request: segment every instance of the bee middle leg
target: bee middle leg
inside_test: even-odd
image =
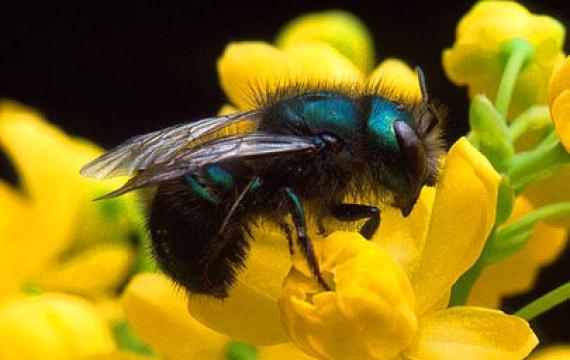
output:
[[[311,269],[319,284],[326,290],[330,290],[330,288],[322,276],[316,255],[315,255],[312,243],[307,234],[307,229],[304,209],[297,196],[290,187],[285,187],[284,190],[287,197],[293,221],[297,234],[297,239],[310,268]]]
[[[380,225],[380,211],[377,207],[373,206],[358,204],[339,204],[333,205],[330,210],[332,215],[337,219],[343,221],[354,221],[362,219],[368,219],[364,225],[360,228],[360,234],[367,239],[370,240]]]

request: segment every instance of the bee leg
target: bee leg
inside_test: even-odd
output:
[[[294,253],[294,247],[292,233],[290,226],[286,223],[285,222],[281,222],[279,225],[285,234],[287,238],[289,246],[290,255],[293,255]]]
[[[319,266],[313,247],[312,243],[307,234],[307,229],[304,210],[297,196],[290,187],[285,187],[284,189],[289,201],[290,209],[293,221],[297,234],[297,239],[310,268],[311,268],[319,284],[326,290],[330,290],[330,288],[323,278]]]
[[[361,235],[367,239],[371,239],[378,228],[380,224],[380,211],[377,207],[373,206],[357,204],[336,204],[331,209],[331,214],[340,221],[354,221],[362,219],[368,219],[360,230]]]

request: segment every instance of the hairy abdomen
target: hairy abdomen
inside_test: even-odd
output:
[[[151,206],[149,221],[149,226],[152,238],[153,251],[162,270],[191,292],[210,295],[221,298],[226,297],[228,288],[235,282],[236,270],[243,266],[247,245],[244,237],[245,227],[233,218],[220,234],[220,229],[233,199],[233,192],[228,192],[216,203],[206,199],[189,186],[185,178],[164,183],[159,186]]]

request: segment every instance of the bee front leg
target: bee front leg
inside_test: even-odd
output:
[[[297,239],[305,257],[319,284],[326,290],[330,290],[330,288],[323,278],[319,266],[312,243],[307,234],[307,229],[304,209],[297,196],[290,187],[285,187],[284,190],[287,197],[289,206],[293,221],[297,234]]]
[[[338,204],[333,206],[330,210],[332,215],[337,219],[343,221],[354,221],[362,219],[368,219],[360,230],[361,235],[367,239],[370,240],[380,225],[380,211],[377,207],[373,206],[357,204]]]
[[[279,226],[285,234],[287,238],[289,247],[290,255],[294,255],[294,248],[292,232],[290,226],[285,221],[279,223]]]

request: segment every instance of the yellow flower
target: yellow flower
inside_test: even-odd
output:
[[[86,141],[70,137],[43,119],[41,115],[14,102],[0,101],[0,145],[11,160],[19,176],[19,187],[14,187],[0,180],[0,339],[0,359],[76,359],[82,356],[112,352],[115,348],[109,322],[119,319],[120,314],[113,299],[118,288],[131,270],[134,257],[132,239],[142,234],[142,224],[132,196],[104,203],[91,201],[118,186],[121,180],[102,183],[82,178],[79,174],[80,167],[100,153],[101,149]],[[31,291],[44,294],[31,296],[24,294]]]
[[[368,358],[393,359],[415,358],[428,359],[455,359],[459,356],[476,359],[521,359],[531,351],[538,341],[524,320],[498,311],[473,307],[446,308],[451,286],[476,260],[493,225],[499,177],[486,160],[463,139],[451,148],[444,165],[438,192],[425,188],[410,218],[404,218],[395,210],[385,208],[383,224],[371,243],[354,233],[336,232],[324,239],[314,235],[316,250],[326,279],[334,285],[334,290],[329,292],[319,288],[303,261],[296,261],[280,292],[281,280],[288,267],[288,250],[285,238],[274,229],[255,230],[250,257],[227,301],[221,302],[185,294],[163,277],[149,274],[136,277],[124,293],[123,302],[128,320],[138,334],[160,354],[170,359],[219,357],[225,350],[231,337],[261,345],[258,350],[261,359],[302,358],[300,351],[290,344],[287,337],[279,337],[286,330],[296,344],[309,354],[321,358],[364,359]],[[276,297],[280,297],[282,326],[278,320]]]
[[[540,350],[532,354],[527,360],[565,360],[570,359],[570,345],[557,345],[549,347]]]
[[[541,267],[548,265],[557,259],[565,249],[568,239],[568,232],[565,228],[545,223],[539,223],[534,226],[530,240],[519,252],[497,263],[485,267],[471,290],[468,304],[493,308],[499,308],[503,298],[527,292],[533,287]],[[532,204],[524,197],[517,197],[512,215],[506,225],[511,223],[534,210]]]
[[[559,22],[547,16],[534,15],[521,5],[512,1],[482,1],[477,3],[460,21],[456,30],[456,39],[453,47],[443,52],[443,65],[447,75],[455,84],[467,86],[471,97],[483,92],[491,99],[495,98],[505,62],[502,52],[506,43],[517,38],[525,39],[534,49],[534,57],[522,70],[514,89],[511,114],[516,114],[534,104],[547,104],[547,82],[554,67],[563,56],[562,47],[564,43],[565,29]]]
[[[54,360],[73,360],[83,356],[109,352],[114,349],[114,345],[112,335],[105,321],[101,319],[93,305],[78,297],[59,294],[45,294],[38,296],[13,297],[0,307],[0,358],[4,360],[33,360],[37,359]]]
[[[80,177],[78,169],[101,152],[98,147],[83,140],[71,138],[43,120],[39,114],[14,102],[4,100],[0,105],[0,144],[17,169],[20,180],[20,189],[16,189],[4,182],[0,182],[0,247],[2,251],[0,257],[0,298],[17,291],[24,285],[32,283],[46,290],[61,291],[92,296],[112,292],[125,277],[133,260],[133,256],[129,237],[140,231],[135,206],[132,198],[117,199],[109,202],[92,202],[94,198],[105,193],[118,185],[120,181],[101,183]]]
[[[257,345],[260,359],[342,358],[419,359],[523,359],[538,342],[525,320],[494,310],[472,307],[458,307],[446,309],[451,287],[462,274],[474,264],[494,223],[499,176],[484,157],[463,139],[455,144],[446,158],[438,191],[425,187],[412,213],[406,218],[390,206],[382,209],[382,225],[370,243],[356,233],[335,232],[325,238],[314,233],[315,226],[308,224],[325,278],[334,285],[333,292],[319,288],[304,261],[294,257],[292,269],[287,241],[278,229],[265,225],[253,230],[253,240],[244,270],[240,272],[228,298],[222,302],[175,290],[173,283],[158,275],[137,276],[128,287],[123,297],[127,318],[135,330],[158,353],[170,359],[219,357],[225,353],[230,338]],[[223,112],[243,111],[255,105],[255,90],[272,90],[284,84],[334,84],[363,86],[378,81],[389,83],[397,96],[420,98],[417,76],[400,61],[387,61],[369,76],[335,47],[335,42],[320,34],[317,40],[290,42],[282,50],[260,42],[233,43],[229,46],[218,63],[221,84],[234,107],[224,106]]]
[[[162,275],[146,273],[135,276],[123,293],[122,301],[129,324],[135,331],[156,353],[169,360],[204,359],[221,359],[226,355],[231,339],[226,335],[209,328],[189,315],[187,310],[188,298],[186,294],[167,278]],[[265,346],[258,349],[259,359],[282,360],[306,360],[311,359],[290,343],[283,343],[271,346]],[[243,328],[261,325],[260,333],[267,327],[257,321],[256,310],[258,303],[250,303],[248,315],[254,314],[254,318],[242,324]],[[271,322],[273,319],[265,319]]]
[[[567,57],[564,61],[560,62],[554,71],[550,80],[548,88],[548,98],[550,110],[555,129],[562,144],[568,152],[570,148],[570,57]],[[565,164],[553,175],[545,179],[536,182],[530,185],[525,189],[524,194],[536,208],[547,205],[547,204],[570,201],[570,191],[568,191],[568,182],[570,179],[570,165]],[[570,228],[570,215],[549,220],[550,224]]]
[[[567,57],[555,70],[549,82],[548,95],[549,104],[555,128],[562,143],[566,150],[570,153],[570,57]]]
[[[332,46],[345,57],[355,64],[357,68],[365,74],[370,70],[374,60],[374,51],[371,37],[365,26],[352,14],[337,10],[334,10],[317,13],[313,13],[298,17],[282,29],[276,41],[277,46],[283,49],[305,43],[318,42],[323,42]]]

